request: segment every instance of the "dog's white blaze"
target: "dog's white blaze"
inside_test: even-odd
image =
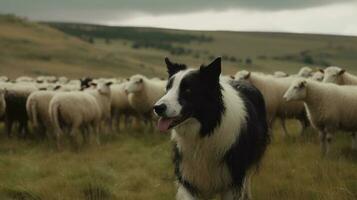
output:
[[[222,89],[223,101],[226,108],[224,115],[222,116],[221,123],[214,131],[211,136],[202,138],[199,135],[200,125],[198,121],[194,119],[176,128],[172,133],[172,138],[177,144],[180,151],[183,155],[181,165],[181,172],[184,179],[192,183],[202,191],[209,195],[219,191],[223,191],[229,188],[232,180],[227,166],[222,165],[222,159],[226,152],[232,147],[239,135],[242,127],[246,122],[247,111],[245,109],[243,100],[237,95],[237,91],[225,82],[221,80],[221,84],[224,89],[223,91]]]
[[[182,107],[178,101],[179,95],[180,84],[185,75],[192,71],[191,69],[188,70],[180,71],[173,76],[174,80],[172,84],[172,86],[167,92],[155,105],[166,104],[167,108],[166,113],[165,113],[167,117],[174,117],[178,116],[181,112]]]
[[[195,199],[187,190],[187,189],[182,186],[179,186],[178,189],[176,196],[176,200],[195,200]]]

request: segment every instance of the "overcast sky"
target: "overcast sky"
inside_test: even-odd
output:
[[[250,31],[267,31],[334,34],[357,35],[357,0],[0,0],[0,13],[14,13],[21,16],[25,16],[33,20],[50,21],[68,21],[77,22],[96,23],[112,25],[145,26],[200,30],[227,30]]]

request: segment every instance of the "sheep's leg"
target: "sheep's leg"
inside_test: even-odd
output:
[[[322,131],[320,131],[319,134],[320,140],[320,144],[322,156],[325,156],[327,152],[327,146],[326,142],[327,144],[326,137],[326,132]]]
[[[24,134],[24,138],[27,138],[28,137],[30,132],[29,129],[27,121],[23,122],[23,128]]]
[[[19,136],[25,139],[27,137],[28,133],[28,129],[25,123],[23,122],[19,122],[19,126],[18,130]]]
[[[100,137],[99,132],[100,134],[100,128],[98,124],[95,123],[91,126],[93,126],[93,131],[95,138],[97,144],[100,145],[101,141],[100,143]]]
[[[299,120],[302,128],[301,127],[300,135],[302,136],[304,133],[306,129],[309,125],[310,123],[307,117],[305,115],[303,118]]]
[[[330,151],[330,147],[332,139],[332,134],[325,131],[320,131],[320,135],[321,147],[322,156],[324,156],[328,155],[329,151]]]
[[[357,133],[355,132],[353,132],[352,135],[352,149],[357,150]]]
[[[69,132],[70,133],[68,133],[72,147],[76,150],[78,150],[78,142],[76,137],[76,133],[78,129],[80,126],[76,124],[74,124],[70,127]]]
[[[60,131],[56,130],[55,132],[54,130],[56,143],[57,149],[57,150],[61,150],[61,145],[62,147],[61,143],[61,139],[62,133]]]
[[[116,114],[115,121],[115,125],[117,133],[118,132],[120,132],[120,124],[121,120],[120,122],[121,117],[120,112],[119,114],[119,110]]]
[[[289,135],[286,127],[285,119],[284,118],[280,118],[280,120],[283,130],[283,134],[284,136],[288,136]]]
[[[36,131],[37,131],[39,136],[41,140],[44,140],[45,139],[47,135],[46,134],[46,129],[44,125],[39,125],[39,127],[37,127]]]
[[[124,125],[126,129],[129,127],[130,119],[130,115],[129,114],[125,114],[124,117]]]
[[[5,124],[6,128],[6,133],[7,131],[8,138],[11,138],[11,134],[13,123],[13,121],[11,120],[6,120]]]
[[[81,128],[81,132],[83,140],[83,144],[87,144],[88,142],[88,132],[89,134],[88,126],[85,126]]]

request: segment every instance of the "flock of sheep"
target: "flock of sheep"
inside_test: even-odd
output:
[[[248,81],[260,90],[264,97],[266,104],[268,123],[271,127],[276,118],[280,120],[285,134],[288,134],[285,124],[285,119],[298,119],[302,125],[301,135],[310,124],[319,134],[322,154],[327,155],[333,134],[339,130],[352,133],[352,148],[357,148],[357,77],[338,67],[332,66],[325,69],[320,69],[315,71],[308,67],[302,67],[297,74],[289,75],[283,72],[276,72],[272,75],[265,74],[256,72],[240,71],[235,75],[235,79]]]
[[[65,135],[70,136],[72,142],[77,143],[75,139],[77,133],[81,133],[84,141],[88,140],[89,133],[95,135],[99,143],[99,134],[105,129],[119,132],[121,123],[127,126],[132,122],[142,122],[152,128],[153,116],[152,108],[156,101],[165,94],[166,81],[158,78],[150,79],[142,75],[135,75],[127,79],[103,78],[94,79],[86,78],[71,80],[65,77],[43,76],[33,78],[24,76],[11,81],[6,77],[0,77],[0,117],[5,123],[5,129],[9,137],[11,137],[13,124],[17,125],[18,134],[24,138],[29,134],[28,121],[30,121],[34,131],[39,137],[45,137],[54,138],[57,142],[57,147],[61,146],[61,138]],[[352,132],[352,148],[357,148],[357,85],[357,77],[338,67],[329,67],[325,69],[313,70],[308,67],[303,67],[297,74],[291,75],[280,71],[273,74],[265,74],[257,72],[249,72],[245,70],[237,72],[235,76],[227,77],[227,81],[248,81],[261,91],[265,99],[268,123],[271,127],[276,118],[281,121],[284,135],[289,133],[285,125],[285,119],[298,119],[302,126],[301,135],[310,124],[319,132],[323,155],[328,152],[333,133],[339,130]]]
[[[5,129],[9,137],[11,138],[13,126],[17,126],[17,132],[20,137],[26,137],[29,133],[28,122],[31,122],[33,133],[42,138],[46,137],[56,140],[59,149],[61,145],[61,139],[64,135],[69,136],[74,145],[77,145],[77,134],[81,134],[84,142],[87,142],[89,134],[95,135],[99,143],[99,133],[109,129],[115,131],[119,131],[121,118],[126,127],[134,119],[138,122],[142,121],[152,126],[152,121],[153,115],[152,108],[154,104],[165,92],[166,81],[157,78],[149,79],[141,75],[135,75],[127,79],[109,79],[101,78],[97,79],[85,78],[78,80],[70,80],[64,77],[43,76],[35,78],[27,77],[23,76],[11,81],[6,77],[0,77],[0,117],[5,124]]]

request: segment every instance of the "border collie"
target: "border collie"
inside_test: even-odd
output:
[[[172,63],[169,59],[165,58],[169,76],[166,93],[154,106],[154,112],[159,116],[158,127],[160,131],[167,131],[173,129],[171,137],[174,143],[174,156],[175,172],[178,184],[178,190],[176,196],[176,200],[188,200],[213,198],[217,195],[226,200],[235,200],[249,198],[249,177],[258,165],[264,153],[269,141],[264,100],[260,92],[252,86],[245,83],[231,81],[228,83],[227,79],[221,78],[221,58],[217,58],[210,65],[202,66],[198,69],[189,69],[183,64]]]

